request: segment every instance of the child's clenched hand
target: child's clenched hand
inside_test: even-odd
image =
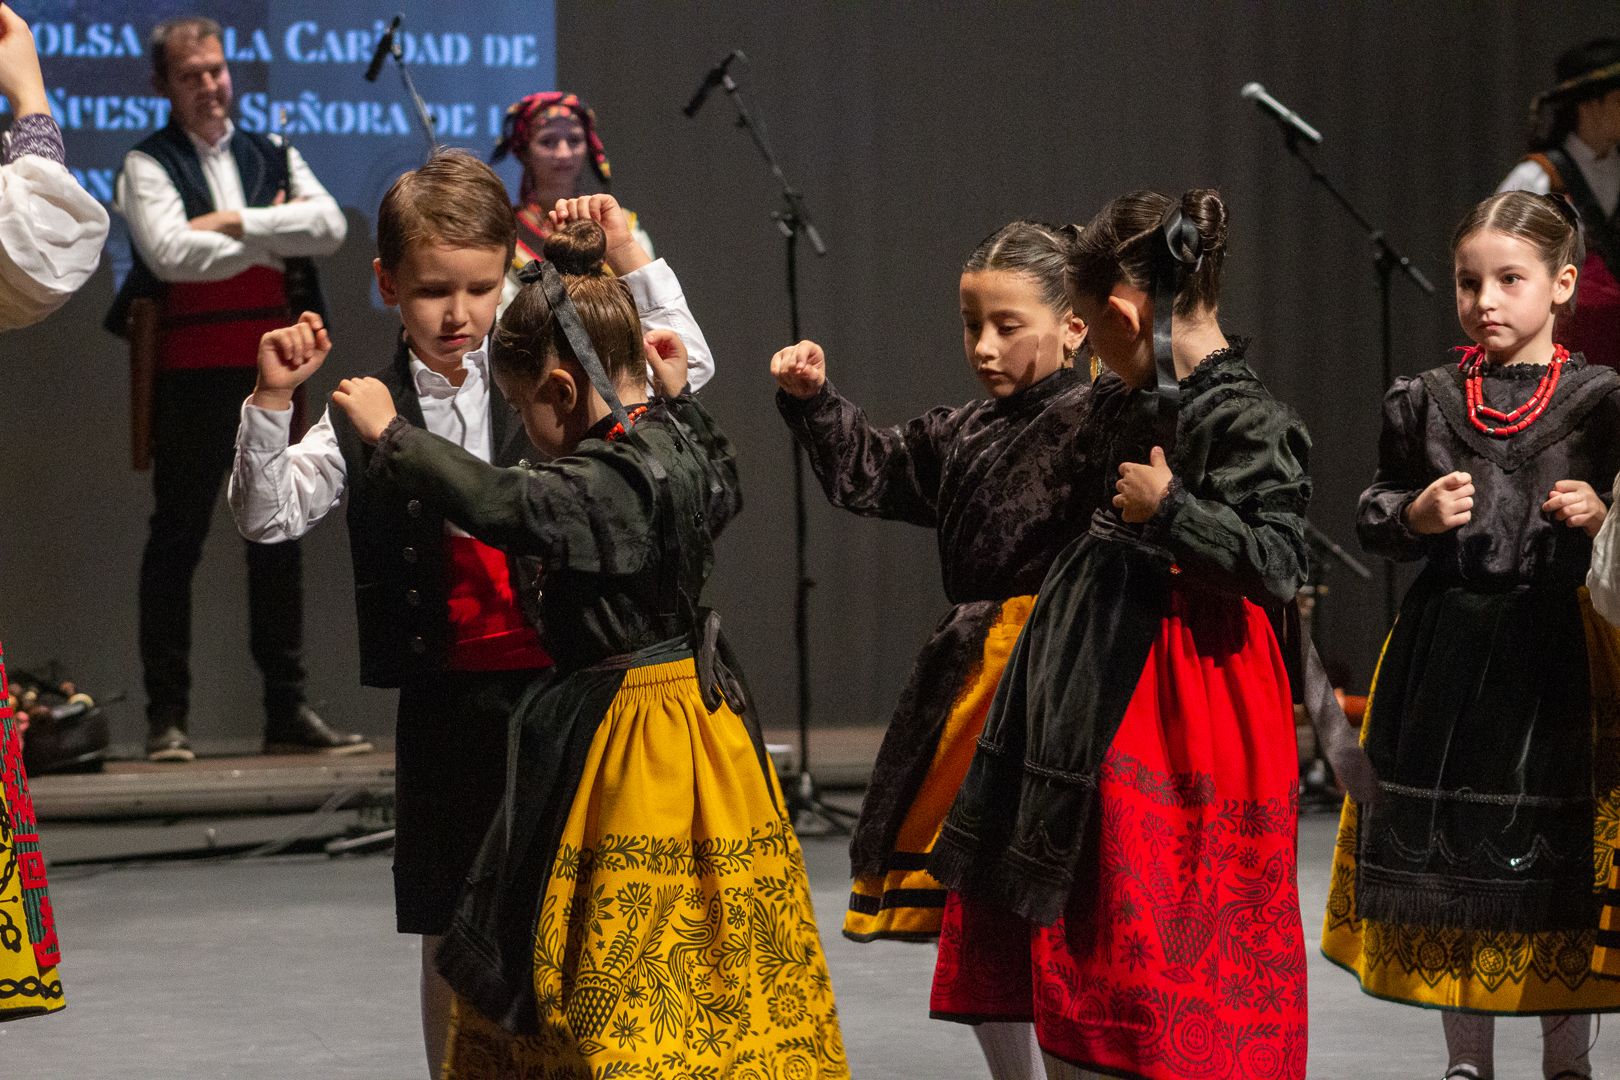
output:
[[[1112,504],[1118,509],[1126,522],[1136,524],[1146,522],[1154,516],[1167,493],[1173,476],[1161,447],[1156,446],[1151,449],[1149,464],[1123,462],[1119,468],[1120,479],[1116,483],[1116,494]]]
[[[376,378],[344,379],[331,396],[332,403],[345,412],[361,437],[367,444],[376,444],[382,433],[397,414],[391,393],[383,383]]]

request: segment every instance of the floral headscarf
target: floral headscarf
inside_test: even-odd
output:
[[[502,135],[491,156],[491,161],[499,161],[528,143],[537,129],[556,117],[570,116],[578,120],[584,129],[592,169],[604,185],[611,185],[611,169],[602,141],[597,133],[594,113],[576,94],[557,91],[547,91],[529,95],[508,107],[502,126]]]

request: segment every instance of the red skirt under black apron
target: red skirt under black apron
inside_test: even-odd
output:
[[[952,891],[947,902],[931,1004],[934,1017],[957,1020],[1033,1020],[1043,1050],[1085,1068],[1116,1076],[1168,1080],[1297,1080],[1306,1074],[1306,967],[1296,881],[1297,766],[1289,685],[1272,627],[1259,607],[1228,595],[1177,589],[1103,767],[1098,790],[1099,864],[1060,920],[1046,929]]]

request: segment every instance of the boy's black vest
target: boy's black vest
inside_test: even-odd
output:
[[[249,132],[237,125],[228,146],[240,174],[245,203],[250,207],[272,206],[278,194],[288,194],[290,178],[289,147],[281,138]],[[171,122],[132,148],[152,158],[163,168],[180,195],[186,217],[191,219],[216,210],[195,146],[176,120]],[[139,297],[162,299],[167,287],[144,262],[132,242],[130,270],[103,324],[107,330],[122,337],[126,332],[130,304]],[[325,307],[313,261],[307,258],[285,258],[287,307],[294,313],[309,310],[326,317]]]
[[[328,411],[345,464],[348,493],[347,517],[354,574],[363,685],[384,688],[398,687],[407,677],[444,671],[451,644],[445,573],[444,519],[418,498],[408,496],[371,475],[369,468],[375,448],[365,443],[342,410],[334,408]],[[491,385],[489,427],[493,465],[508,466],[539,455],[525,436],[519,416]],[[402,340],[392,364],[373,375],[388,387],[399,415],[415,426],[426,427],[410,366],[410,354]],[[517,564],[509,556],[508,565],[516,594],[524,595]]]

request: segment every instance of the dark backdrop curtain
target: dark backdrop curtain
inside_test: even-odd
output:
[[[720,94],[693,123],[679,111],[707,67],[740,46],[752,63],[733,70],[770,122],[769,134],[809,201],[833,254],[802,262],[804,332],[827,346],[833,378],[877,419],[892,422],[975,394],[960,343],[955,281],[962,258],[980,238],[1013,216],[1083,220],[1110,196],[1137,187],[1218,186],[1234,215],[1223,322],[1255,338],[1254,363],[1278,395],[1301,409],[1316,439],[1314,522],[1352,549],[1354,500],[1372,474],[1381,393],[1376,296],[1367,243],[1286,154],[1274,126],[1236,93],[1256,79],[1326,133],[1318,159],[1442,288],[1432,299],[1396,282],[1398,372],[1435,366],[1460,339],[1449,290],[1448,235],[1469,205],[1492,190],[1521,153],[1528,98],[1550,81],[1552,57],[1577,39],[1620,31],[1613,1],[1318,4],[1262,0],[1191,3],[559,3],[561,82],[595,107],[622,197],[679,272],[720,365],[710,404],[740,444],[747,509],[723,540],[714,592],[748,668],[768,726],[792,723],[792,525],[788,438],[773,408],[766,360],[789,336],[774,189]],[[122,347],[96,328],[111,288],[105,274],[45,326],[1,338],[0,627],[14,662],[59,655],[95,687],[138,686],[133,599],[150,485],[128,472]],[[818,723],[873,723],[887,718],[917,647],[944,607],[930,532],[835,514],[817,497],[812,508],[813,652]],[[383,733],[392,721],[391,697],[358,690],[347,553],[341,524],[319,528],[306,557],[312,690],[338,720]],[[198,579],[198,708],[232,716],[224,733],[251,736],[257,729],[257,678],[247,657],[241,549],[222,520]],[[340,345],[317,389],[383,362],[392,316],[369,308],[369,230],[354,220],[349,245],[326,269]],[[1381,592],[1339,573],[1323,612],[1323,650],[1365,685],[1384,629]],[[140,714],[124,708],[118,737],[134,738]]]

